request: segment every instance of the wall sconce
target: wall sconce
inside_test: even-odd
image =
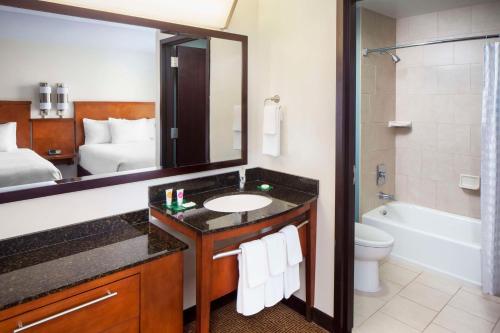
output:
[[[56,87],[57,112],[57,115],[61,118],[63,117],[63,113],[69,108],[68,87],[65,86],[64,83],[58,83]]]
[[[51,87],[45,82],[43,82],[39,84],[39,102],[40,114],[42,118],[45,118],[50,110],[52,105],[51,102]]]

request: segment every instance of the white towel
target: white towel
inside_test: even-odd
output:
[[[242,142],[241,132],[239,131],[233,131],[233,149],[236,150],[241,150],[241,140]]]
[[[298,229],[292,225],[288,225],[279,231],[284,234],[286,242],[287,262],[287,267],[284,274],[284,296],[288,299],[292,294],[300,289],[300,274],[299,265],[303,259],[299,236],[298,233]]]
[[[275,233],[262,238],[262,240],[266,246],[269,269],[270,276],[266,284],[265,293],[265,306],[270,307],[275,305],[283,299],[284,293],[284,273],[287,267],[287,261],[285,237],[284,233]]]
[[[234,105],[233,108],[233,131],[241,132],[242,118],[242,116],[241,105]]]
[[[237,296],[237,312],[247,316],[255,314],[262,310],[265,306],[265,285],[269,276],[266,248],[262,239],[240,244],[242,253],[238,255],[239,265],[239,278]]]
[[[268,105],[264,107],[263,135],[263,139],[262,150],[264,154],[276,157],[280,155],[281,137],[281,108],[277,103],[272,105]]]
[[[303,258],[300,240],[297,227],[293,225],[288,225],[279,231],[285,235],[287,254],[287,258],[288,266],[292,266],[298,264],[302,262]]]

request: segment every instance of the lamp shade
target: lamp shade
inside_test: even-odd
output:
[[[237,0],[142,0],[140,1],[134,0],[43,0],[45,1],[97,10],[158,20],[187,25],[191,25],[217,29],[226,28],[235,6]]]
[[[48,111],[50,110],[52,106],[51,101],[51,94],[52,90],[48,83],[42,82],[44,83],[40,83],[39,88],[39,107],[41,111]]]
[[[57,111],[62,112],[66,111],[67,110],[69,106],[68,99],[68,87],[65,86],[64,83],[58,83],[57,86],[56,90],[57,102]]]

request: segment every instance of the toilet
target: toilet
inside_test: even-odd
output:
[[[383,259],[389,255],[392,249],[394,243],[394,239],[390,234],[375,227],[368,225],[359,223],[355,223],[355,244],[354,283],[354,288],[359,291],[366,292],[376,292],[380,290],[379,271],[379,261]]]

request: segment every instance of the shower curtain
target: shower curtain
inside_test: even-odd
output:
[[[500,296],[500,42],[495,42],[485,46],[484,65],[485,78],[483,96],[481,135],[481,208],[482,230],[482,284],[484,293]]]

